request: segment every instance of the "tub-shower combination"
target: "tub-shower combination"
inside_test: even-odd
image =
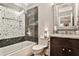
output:
[[[29,41],[26,41],[22,42],[11,45],[4,47],[0,48],[0,56],[23,56],[32,55],[32,49],[31,49],[33,45],[37,44],[36,43]]]

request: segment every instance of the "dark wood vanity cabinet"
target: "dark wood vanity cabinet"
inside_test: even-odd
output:
[[[56,37],[50,37],[50,55],[53,56],[79,56],[79,40],[77,39],[64,38]]]

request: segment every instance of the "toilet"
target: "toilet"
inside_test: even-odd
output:
[[[32,49],[35,56],[43,56],[44,55],[43,52],[44,48],[48,47],[41,44],[39,44],[34,46],[33,47]]]
[[[47,46],[48,48],[48,41],[44,40],[46,41],[44,41],[41,43],[39,43],[39,44],[32,47],[33,54],[36,56],[44,56],[44,50]]]
[[[44,35],[40,37],[40,43],[39,41],[38,45],[33,46],[32,49],[34,55],[37,56],[44,56],[44,52],[45,48],[47,48],[49,45],[49,37],[48,28],[46,27],[44,31]]]

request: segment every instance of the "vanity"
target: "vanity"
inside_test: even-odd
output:
[[[79,4],[67,3],[60,3],[58,4],[54,4],[53,8],[54,12],[53,17],[54,18],[53,21],[53,32],[50,36],[50,55],[53,56],[79,56],[79,45],[78,47],[79,43]]]
[[[52,34],[50,38],[50,55],[53,56],[79,56],[79,35],[65,35],[59,34],[61,35],[57,34]]]

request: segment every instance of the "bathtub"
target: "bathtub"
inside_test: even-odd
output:
[[[4,47],[0,48],[0,56],[25,56],[32,55],[32,46],[33,46],[37,43],[29,41],[25,41],[23,42],[22,42],[11,45]]]

